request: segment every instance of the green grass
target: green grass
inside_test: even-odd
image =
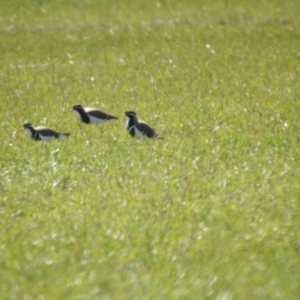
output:
[[[299,42],[300,2],[279,0],[153,1],[132,0],[124,1],[87,0],[15,1],[3,0],[0,5],[0,97],[1,101],[0,120],[1,132],[0,157],[0,299],[295,299],[300,299],[300,198],[299,190],[300,92],[299,79],[300,61]],[[148,121],[165,140],[152,141],[132,139],[125,129],[125,110],[135,110],[140,118]],[[73,104],[98,107],[121,118],[99,127],[80,124],[71,110]],[[57,140],[47,144],[31,141],[21,127],[26,120],[36,126],[45,124],[56,129],[73,133],[70,138]]]

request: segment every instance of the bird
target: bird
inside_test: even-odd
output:
[[[29,137],[35,140],[36,141],[48,141],[48,142],[54,139],[59,138],[64,136],[68,136],[71,134],[69,133],[65,133],[59,132],[48,127],[42,126],[37,127],[33,127],[31,123],[25,123],[23,126]]]
[[[73,108],[77,116],[83,123],[90,124],[100,124],[114,119],[118,119],[118,118],[112,115],[106,113],[96,108],[84,107],[81,106],[83,105],[74,105]]]
[[[143,137],[152,138],[163,139],[162,137],[158,136],[158,135],[153,128],[149,126],[146,122],[137,118],[136,112],[132,111],[127,111],[126,110],[125,115],[127,119],[126,123],[126,127],[132,137]]]

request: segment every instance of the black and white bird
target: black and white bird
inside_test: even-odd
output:
[[[74,105],[73,108],[77,116],[83,123],[90,124],[100,124],[111,120],[118,119],[118,118],[112,115],[106,113],[96,108],[84,107],[81,106],[83,105]]]
[[[132,137],[143,137],[152,138],[163,139],[162,137],[158,136],[154,129],[147,124],[147,123],[137,118],[136,112],[132,111],[127,111],[126,110],[125,115],[127,119],[126,123],[126,127]]]
[[[33,127],[30,123],[25,123],[23,126],[29,137],[35,140],[36,141],[51,141],[51,140],[65,136],[69,136],[71,134],[69,133],[65,133],[59,132],[48,127],[42,126],[37,127]]]

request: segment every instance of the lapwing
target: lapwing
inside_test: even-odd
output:
[[[100,124],[111,120],[118,119],[118,118],[112,115],[106,113],[96,108],[84,107],[81,106],[83,105],[74,105],[73,108],[77,116],[83,123],[90,124]]]
[[[143,137],[152,138],[163,139],[163,138],[157,135],[157,134],[152,127],[151,127],[145,122],[137,118],[136,112],[132,111],[127,111],[126,110],[125,114],[126,118],[127,116],[126,127],[132,137]]]
[[[51,140],[65,136],[69,136],[71,134],[69,133],[65,133],[59,132],[48,127],[42,126],[37,127],[33,127],[30,123],[25,123],[23,126],[29,137],[35,140],[36,141],[51,141]]]

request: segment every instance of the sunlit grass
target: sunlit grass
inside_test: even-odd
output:
[[[298,299],[300,295],[299,166],[299,28],[300,4],[296,1],[201,1],[54,1],[4,1],[0,6],[1,103],[0,118],[2,141],[0,145],[0,299]],[[125,130],[125,110],[135,110],[140,118],[148,122],[165,139],[153,141],[133,139]],[[72,111],[73,104],[98,107],[120,118],[98,127],[80,123]],[[36,126],[45,125],[71,133],[70,137],[45,144],[31,141],[21,127],[26,120]]]

